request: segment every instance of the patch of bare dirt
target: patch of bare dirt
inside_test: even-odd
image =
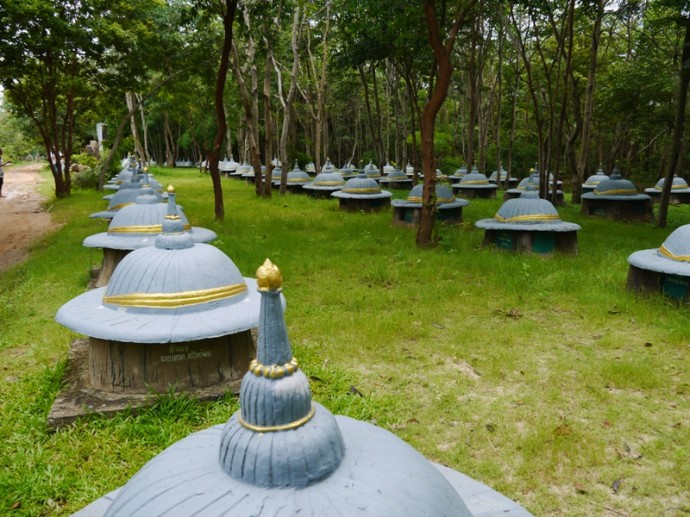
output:
[[[0,271],[4,270],[23,261],[28,255],[28,250],[35,240],[56,229],[60,226],[53,222],[51,216],[45,209],[43,205],[45,198],[39,194],[38,187],[44,180],[38,172],[44,164],[38,162],[19,166],[5,167],[4,182],[0,199]]]

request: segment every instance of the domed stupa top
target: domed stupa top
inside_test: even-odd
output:
[[[154,195],[160,202],[164,201],[162,195],[153,189],[151,185],[147,174],[145,173],[141,182],[138,174],[134,174],[131,179],[131,186],[124,188],[125,183],[112,197],[109,201],[108,207],[106,211],[97,212],[90,215],[91,218],[112,219],[117,211],[124,207],[135,203],[136,198],[142,193],[142,188],[146,192],[144,193]]]
[[[404,187],[412,184],[412,179],[408,178],[407,175],[398,169],[393,169],[384,177],[380,179],[380,182],[391,187],[400,186]]]
[[[341,175],[334,171],[329,172],[321,172],[310,182],[303,185],[303,188],[314,190],[338,190],[345,184],[345,180]]]
[[[234,515],[352,515],[409,517],[426,516],[447,516],[460,517],[472,515],[452,481],[456,481],[459,473],[431,463],[414,449],[391,433],[368,423],[341,416],[334,417],[326,408],[312,400],[308,381],[292,354],[280,303],[281,273],[268,260],[257,272],[257,284],[262,298],[256,359],[243,379],[240,394],[240,408],[225,424],[192,434],[164,451],[144,466],[116,495],[105,515],[152,515],[173,509],[179,515],[226,515],[231,510]],[[496,501],[504,498],[483,486],[482,499]],[[515,504],[510,508],[500,500],[501,512],[520,509]]]
[[[449,175],[449,179],[454,180],[461,180],[467,173],[467,167],[463,165],[459,168],[455,170],[455,172],[451,175]]]
[[[216,247],[206,244],[195,244],[192,235],[184,230],[183,222],[177,211],[175,194],[170,192],[168,202],[168,211],[162,223],[162,232],[155,238],[155,245],[133,250],[117,265],[107,286],[91,290],[69,301],[59,309],[55,319],[63,325],[84,335],[105,340],[139,343],[168,343],[193,341],[237,333],[257,326],[259,311],[259,298],[255,291],[255,280],[244,278],[232,260]]]
[[[334,172],[337,170],[336,168],[331,162],[329,158],[327,158],[325,163],[322,167],[322,172]]]
[[[387,164],[383,166],[383,172],[386,176],[395,170],[395,167],[390,164],[388,160],[386,163]]]
[[[686,180],[681,177],[674,175],[672,184],[671,188],[671,192],[676,193],[686,193],[690,192],[690,187],[686,181]],[[645,189],[645,192],[659,194],[663,189],[665,182],[665,178],[660,178],[657,182],[654,187],[649,188]]]
[[[587,187],[591,187],[593,188],[597,186],[601,181],[609,179],[609,176],[605,174],[601,165],[600,166],[596,173],[588,177],[583,186]]]
[[[507,179],[508,174],[506,170],[501,167],[500,170],[500,177],[498,181],[506,181]],[[489,180],[497,181],[497,177],[499,176],[498,171],[494,170],[496,171],[493,171],[489,178]]]
[[[464,188],[473,188],[482,189],[489,188],[494,189],[498,187],[489,181],[489,179],[483,174],[479,172],[476,166],[473,166],[472,171],[461,178],[459,183],[455,185]]]
[[[293,169],[287,173],[286,180],[288,185],[302,185],[310,181],[310,178],[308,174],[300,169],[297,160],[295,160],[295,164]],[[280,179],[279,177],[274,180],[274,184],[280,184]]]
[[[331,196],[339,198],[366,199],[375,199],[392,197],[392,193],[382,189],[376,180],[368,177],[362,173],[348,180],[341,189],[332,193]]]
[[[637,189],[632,182],[622,177],[617,169],[614,169],[608,180],[601,181],[591,193],[582,194],[588,198],[616,200],[619,199],[636,200],[649,199],[648,195],[638,193]]]
[[[681,226],[672,232],[661,245],[659,248],[636,251],[628,257],[628,263],[636,267],[647,270],[674,275],[685,276],[690,276],[690,224]]]
[[[355,176],[358,172],[352,164],[351,162],[347,162],[342,168],[338,170],[338,172],[344,179],[348,179]]]
[[[155,244],[156,236],[162,232],[165,217],[169,210],[153,193],[152,189],[142,189],[140,194],[132,205],[128,205],[116,212],[108,227],[108,231],[89,236],[83,242],[84,247],[99,248],[106,248],[124,250],[132,250]],[[180,206],[176,208],[184,229],[191,234],[194,242],[209,242],[217,238],[216,233],[208,229],[197,227],[192,227]],[[170,201],[170,193],[175,193],[171,185],[168,189],[168,205]]]
[[[436,185],[437,207],[441,208],[444,207],[451,208],[468,206],[470,202],[461,198],[457,198],[449,187],[438,182]],[[421,183],[412,188],[405,200],[398,199],[390,201],[392,206],[397,207],[419,208],[422,206],[423,194],[423,185]]]
[[[499,209],[494,218],[483,219],[474,223],[478,228],[496,230],[516,230],[562,232],[580,231],[581,227],[577,224],[562,221],[555,207],[550,201],[540,198],[535,185],[530,182],[520,197],[507,200]]]
[[[381,177],[381,174],[379,168],[371,161],[364,167],[363,171],[364,173],[367,177],[377,179]]]

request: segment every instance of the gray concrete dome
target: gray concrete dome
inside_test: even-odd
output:
[[[444,206],[449,207],[467,206],[471,203],[463,198],[457,198],[449,187],[443,184],[436,183],[437,208],[443,208]],[[418,208],[422,207],[423,185],[421,183],[412,188],[405,200],[397,199],[391,201],[391,205],[395,207],[401,207]]]
[[[600,166],[596,173],[588,177],[583,186],[587,187],[591,187],[593,188],[597,186],[601,181],[609,179],[609,176],[605,174],[603,170]]]
[[[302,188],[316,190],[338,190],[345,184],[345,180],[339,173],[332,171],[334,172],[321,172],[311,182],[304,184]]]
[[[628,257],[628,263],[638,268],[668,274],[684,276],[690,276],[690,225],[683,225],[672,232],[666,239],[659,248],[636,251]]]
[[[371,161],[364,167],[363,171],[366,176],[372,178],[377,179],[381,177],[381,174],[379,168]]]
[[[137,174],[132,176],[130,188],[120,188],[112,197],[109,201],[108,207],[106,211],[97,212],[90,215],[91,218],[108,219],[112,219],[117,211],[126,206],[134,204],[138,196],[143,193],[155,196],[159,202],[163,202],[163,196],[152,188],[146,177],[141,182]]]
[[[595,199],[626,199],[633,200],[650,199],[646,194],[639,194],[634,184],[630,181],[622,177],[616,168],[608,179],[601,181],[594,189],[591,193],[582,194],[585,197]]]
[[[258,324],[259,298],[255,291],[253,278],[245,279],[230,258],[217,248],[207,244],[195,244],[189,232],[185,232],[180,218],[177,214],[173,193],[168,213],[163,223],[163,232],[157,236],[154,245],[132,251],[117,265],[107,286],[89,291],[69,301],[58,310],[56,320],[63,325],[84,335],[105,340],[140,343],[169,343],[191,341],[227,335],[250,329]]]
[[[488,178],[477,170],[476,167],[473,167],[472,171],[461,178],[459,183],[455,185],[464,188],[487,189],[496,189],[497,185],[490,182]]]
[[[499,209],[494,218],[483,219],[474,223],[478,228],[487,229],[521,230],[534,231],[565,232],[578,231],[582,228],[576,224],[562,221],[554,205],[546,199],[541,199],[535,190],[530,189],[523,192],[520,197],[507,200]]]
[[[685,179],[681,177],[674,175],[672,184],[671,188],[671,192],[678,193],[686,193],[690,192],[690,187]],[[665,178],[660,178],[657,182],[654,187],[649,188],[645,189],[645,192],[652,193],[660,193],[663,189],[665,182]]]
[[[286,177],[286,181],[288,185],[302,185],[307,183],[311,180],[308,174],[300,169],[296,160],[295,164],[293,169],[287,173]],[[280,184],[280,177],[274,181],[274,184]]]
[[[124,250],[132,250],[155,244],[156,236],[162,232],[164,220],[169,208],[150,192],[142,188],[142,193],[135,199],[135,203],[124,207],[116,212],[109,224],[107,231],[89,236],[83,242],[83,246],[91,248],[106,248]],[[208,229],[197,227],[192,227],[179,204],[176,210],[184,229],[190,233],[194,242],[202,243],[209,242],[217,238],[216,233]],[[172,196],[168,201],[174,200],[176,196]],[[169,187],[169,193],[174,191]]]
[[[366,199],[375,199],[392,197],[392,193],[388,191],[382,190],[377,181],[368,177],[364,174],[360,174],[346,181],[341,190],[331,193],[331,196],[339,198]]]

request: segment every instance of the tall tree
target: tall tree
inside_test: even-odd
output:
[[[219,164],[223,141],[226,135],[227,125],[223,98],[229,65],[229,58],[232,45],[233,33],[233,24],[238,0],[223,0],[221,15],[223,22],[223,28],[224,32],[221,56],[216,79],[214,96],[217,125],[216,135],[213,142],[213,146],[208,155],[209,168],[214,190],[214,212],[216,221],[224,221],[224,207],[222,187],[220,179]]]
[[[436,0],[424,0],[424,10],[429,37],[437,70],[430,97],[424,107],[421,119],[422,159],[424,174],[423,195],[420,225],[416,235],[416,243],[418,247],[431,247],[435,245],[437,240],[433,234],[437,208],[436,197],[436,167],[434,153],[434,137],[436,118],[442,106],[447,94],[451,79],[453,68],[451,61],[451,53],[459,31],[475,4],[477,0],[467,0],[461,3],[444,43],[441,34],[441,26],[437,17]],[[446,3],[441,1],[441,12],[446,13]]]
[[[685,27],[682,50],[680,61],[680,76],[678,86],[675,117],[673,127],[673,135],[669,162],[665,177],[664,185],[660,197],[657,225],[664,228],[667,223],[668,206],[673,180],[679,161],[685,127],[686,110],[687,106],[688,88],[690,84],[690,11],[682,8],[679,17],[679,22]]]

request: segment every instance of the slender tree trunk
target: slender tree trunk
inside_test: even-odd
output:
[[[685,32],[682,51],[680,74],[680,80],[678,90],[676,112],[674,121],[672,145],[667,172],[665,177],[664,186],[661,193],[659,204],[657,225],[660,227],[665,227],[667,223],[668,207],[673,179],[677,167],[684,131],[686,109],[687,105],[688,87],[690,83],[690,16],[686,15],[683,20],[685,27]]]
[[[130,118],[130,127],[135,147],[135,152],[140,160],[145,160],[145,152],[140,139],[135,115],[137,111],[132,109],[135,104],[140,104],[136,102],[136,94],[132,91],[127,91],[125,95],[128,111],[134,113]]]
[[[422,156],[424,171],[423,195],[420,224],[416,236],[417,247],[426,248],[436,245],[437,238],[433,235],[437,208],[435,186],[436,188],[436,172],[434,153],[434,133],[436,117],[446,97],[450,83],[453,69],[450,59],[451,52],[460,27],[469,11],[475,4],[477,0],[467,0],[457,16],[444,46],[442,41],[436,17],[435,0],[424,0],[424,9],[429,35],[429,40],[438,69],[437,76],[431,95],[424,107],[421,119],[422,147]]]
[[[216,222],[222,222],[224,218],[224,206],[222,186],[220,177],[219,166],[220,155],[224,138],[226,134],[227,124],[223,99],[225,86],[229,64],[229,59],[232,43],[234,18],[238,0],[225,0],[224,10],[222,14],[224,37],[214,94],[217,128],[212,148],[208,156],[209,168],[214,194],[214,213]]]
[[[579,184],[583,183],[590,174],[589,159],[591,143],[592,123],[596,72],[598,57],[598,51],[601,35],[601,26],[607,0],[599,0],[596,5],[596,14],[592,32],[588,74],[587,83],[585,90],[584,111],[582,122],[581,146],[577,161],[577,170],[578,176],[573,183]]]

